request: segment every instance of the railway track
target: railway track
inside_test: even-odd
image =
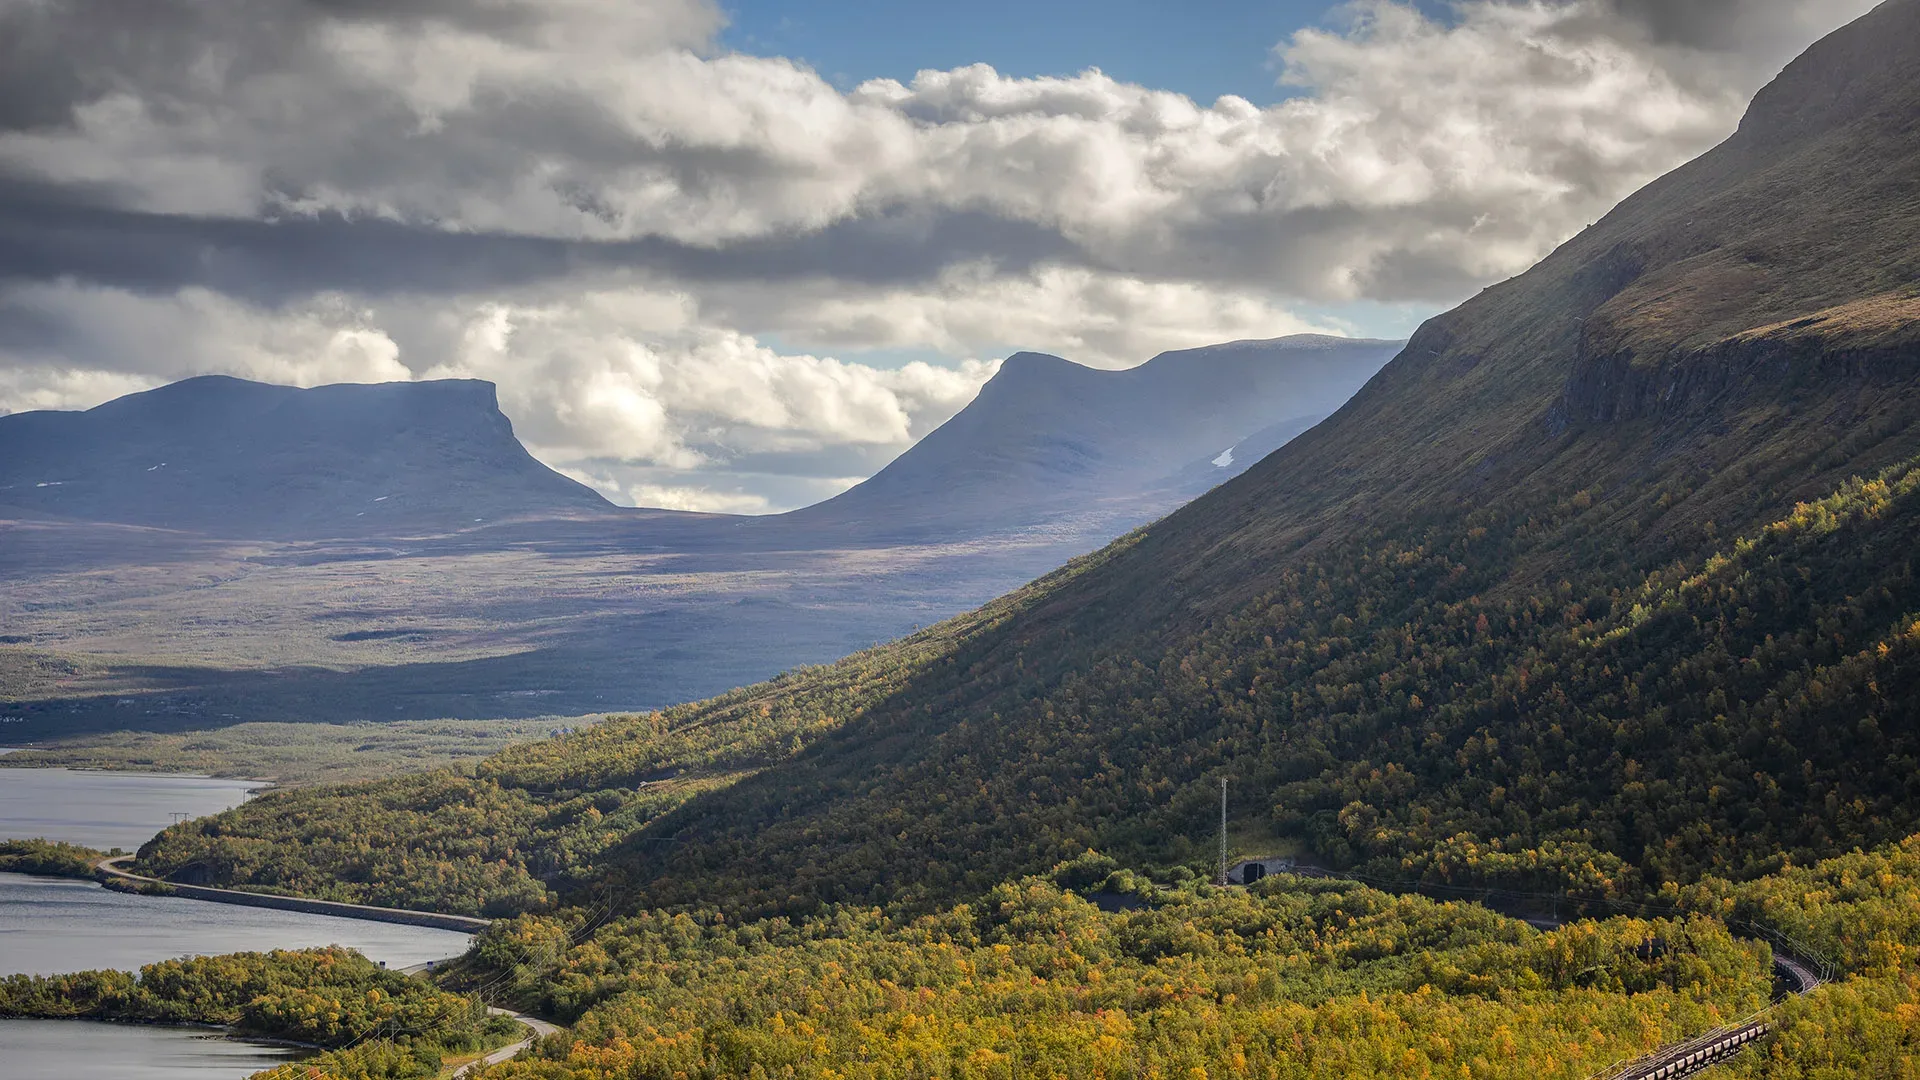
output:
[[[1695,1075],[1742,1052],[1771,1034],[1770,1006],[1744,1020],[1659,1049],[1647,1055],[1608,1067],[1588,1080],[1674,1080]],[[1801,944],[1764,929],[1748,925],[1745,930],[1773,945],[1773,971],[1790,997],[1807,994],[1824,982],[1822,971],[1792,955],[1782,947],[1806,948]],[[1408,885],[1309,865],[1296,865],[1288,872],[1307,877],[1345,878],[1392,890],[1406,890]],[[1541,930],[1554,930],[1564,923],[1558,916],[1534,915],[1523,920]],[[1478,889],[1441,890],[1456,894],[1440,898],[1476,900]],[[1567,899],[1542,895],[1533,897],[1537,901]],[[1432,887],[1414,886],[1411,891],[1423,892]],[[1496,891],[1485,890],[1489,898]]]
[[[1672,1080],[1693,1075],[1737,1055],[1770,1034],[1770,1026],[1766,1020],[1752,1020],[1734,1027],[1718,1030],[1688,1041],[1664,1048],[1653,1055],[1613,1068],[1593,1080]]]
[[[1661,1049],[1647,1056],[1619,1064],[1593,1076],[1590,1080],[1677,1080],[1694,1075],[1735,1056],[1762,1040],[1771,1032],[1771,1023],[1766,1017],[1767,1009],[1743,1021]],[[1784,953],[1775,952],[1773,970],[1792,996],[1805,995],[1824,981],[1812,967]]]

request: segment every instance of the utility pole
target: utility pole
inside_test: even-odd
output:
[[[1225,887],[1228,883],[1227,790],[1228,780],[1224,774],[1221,778],[1221,826],[1220,869],[1220,884]]]

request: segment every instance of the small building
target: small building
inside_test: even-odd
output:
[[[1227,875],[1228,883],[1234,885],[1251,885],[1271,873],[1289,872],[1294,868],[1295,860],[1290,856],[1258,856],[1240,861],[1229,868]]]

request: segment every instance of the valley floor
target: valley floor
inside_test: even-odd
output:
[[[511,535],[299,543],[225,541],[117,526],[0,520],[0,745],[120,731],[190,733],[261,722],[530,719],[661,707],[711,695],[799,665],[823,663],[954,615],[1009,590],[1105,537],[1076,526],[1037,529],[996,539],[827,548],[707,538],[677,549],[628,532],[550,527]]]

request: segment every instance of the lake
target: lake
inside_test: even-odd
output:
[[[174,820],[176,814],[197,818],[239,805],[260,782],[196,777],[63,769],[8,769],[0,769],[0,839],[46,838],[107,850],[119,846],[131,852]]]
[[[167,897],[149,897],[113,892],[92,882],[0,873],[0,974],[45,974],[100,968],[127,970],[170,957],[335,944],[351,947],[394,968],[457,955],[466,950],[469,936],[458,932]],[[199,816],[239,804],[256,782],[54,769],[0,769],[0,837],[34,837],[133,850],[182,813]],[[75,1080],[235,1080],[292,1058],[289,1050],[223,1038],[209,1031],[62,1021],[0,1020],[0,1080],[63,1076]]]
[[[459,932],[168,897],[147,897],[112,891],[88,881],[0,873],[0,974],[45,974],[102,968],[128,970],[171,957],[337,944],[354,948],[371,958],[397,968],[461,954],[468,945],[468,936]]]
[[[305,1056],[299,1051],[226,1038],[213,1031],[69,1021],[0,1019],[0,1077],[18,1080],[59,1077],[69,1080],[242,1080],[254,1072]]]

